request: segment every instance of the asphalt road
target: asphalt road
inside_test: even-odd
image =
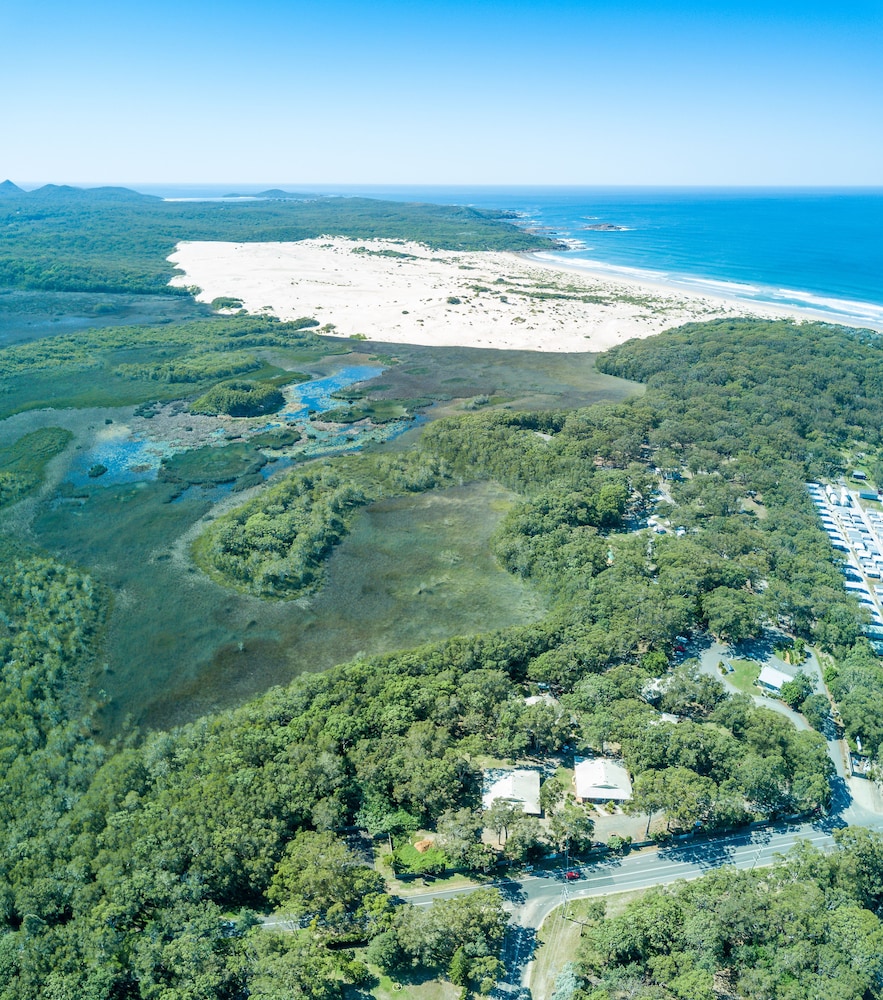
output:
[[[611,855],[590,864],[569,868],[580,873],[580,879],[571,882],[564,878],[564,868],[486,884],[500,889],[516,922],[524,927],[538,928],[549,913],[567,898],[571,900],[635,890],[698,877],[713,869],[728,865],[743,869],[772,864],[776,854],[783,854],[801,838],[822,849],[834,848],[833,830],[846,824],[841,820],[827,817],[816,823],[795,823],[762,828],[728,837],[683,841],[660,848],[647,849],[622,856]],[[409,896],[406,902],[416,906],[427,906],[438,900],[455,898],[473,892],[478,886],[472,884],[454,888],[440,888]],[[292,929],[292,920],[282,915],[272,915],[262,920],[266,928]],[[883,823],[877,816],[875,827],[883,830]]]
[[[531,995],[527,985],[536,947],[537,931],[547,916],[557,907],[568,901],[642,889],[700,877],[711,870],[726,866],[744,869],[767,866],[802,839],[823,850],[834,849],[833,831],[847,824],[842,816],[823,818],[814,823],[782,824],[732,836],[700,841],[685,841],[620,857],[611,856],[592,864],[573,868],[581,874],[578,880],[566,881],[563,870],[493,883],[502,893],[513,919],[502,953],[506,974],[494,993],[499,997],[514,996],[527,1000]],[[411,905],[427,906],[440,899],[452,898],[472,891],[471,886],[458,889],[429,891],[409,898]],[[883,831],[883,821],[877,816],[864,824]]]
[[[783,854],[801,838],[822,849],[831,849],[834,844],[832,833],[838,823],[826,819],[817,824],[793,824],[760,829],[748,833],[702,841],[687,841],[657,849],[645,850],[624,856],[610,856],[597,862],[572,869],[581,873],[579,880],[568,882],[564,877],[564,869],[527,876],[519,880],[504,880],[493,883],[502,893],[521,926],[538,928],[547,915],[566,898],[576,899],[628,891],[699,877],[709,871],[727,865],[743,869],[772,864],[775,854]],[[459,888],[431,890],[408,898],[411,905],[426,906],[437,900],[452,898],[473,891],[473,886]]]
[[[831,814],[811,823],[779,824],[733,835],[706,840],[685,840],[656,849],[647,849],[623,856],[610,855],[589,865],[570,867],[581,875],[578,880],[566,881],[563,869],[489,883],[500,890],[513,917],[502,955],[506,969],[505,981],[499,984],[496,994],[527,998],[531,995],[525,987],[535,950],[537,931],[547,916],[558,906],[569,900],[608,895],[668,884],[683,879],[695,879],[712,870],[728,865],[743,870],[772,864],[776,856],[785,853],[799,840],[805,840],[823,850],[834,849],[833,831],[851,824],[883,831],[883,814],[865,788],[855,787],[863,779],[847,778],[843,744],[835,738],[828,739],[828,753],[834,765]],[[687,652],[698,657],[703,670],[720,679],[717,662],[735,654],[731,648],[709,641],[697,644]],[[437,900],[454,898],[472,892],[478,886],[468,885],[452,889],[440,888],[409,896],[408,904],[427,907]],[[799,728],[810,728],[804,719],[779,702],[756,693],[754,701],[788,716]],[[263,925],[269,929],[294,930],[292,922],[281,914],[263,919]],[[820,673],[817,662],[809,663],[811,673]],[[859,802],[852,795],[853,788],[859,796]]]

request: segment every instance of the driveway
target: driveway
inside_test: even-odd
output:
[[[729,693],[741,693],[718,668],[718,662],[733,659],[752,659],[762,666],[768,664],[791,676],[801,670],[814,681],[816,691],[826,692],[820,664],[814,651],[810,650],[803,664],[799,666],[786,663],[774,654],[773,649],[780,637],[774,634],[767,639],[733,646],[708,639],[698,640],[688,648],[687,654],[697,658],[702,672],[719,679]],[[847,749],[844,742],[832,733],[826,739],[828,754],[834,766],[836,776],[833,782],[833,809],[841,814],[849,824],[876,825],[883,815],[883,798],[876,789],[870,790],[866,779],[852,778],[847,767]],[[805,718],[772,695],[767,695],[755,690],[749,693],[756,705],[772,710],[785,717],[799,730],[811,729]]]

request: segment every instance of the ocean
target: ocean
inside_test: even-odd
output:
[[[360,195],[394,200],[460,204],[518,212],[520,223],[567,241],[571,249],[553,256],[587,268],[745,300],[811,309],[816,314],[883,330],[883,189],[556,188],[534,187],[327,186],[291,184],[263,185],[325,194]],[[169,186],[139,189],[168,197],[214,197],[234,191],[247,194],[261,190],[262,186],[229,184],[222,187]],[[587,228],[607,224],[606,230]]]

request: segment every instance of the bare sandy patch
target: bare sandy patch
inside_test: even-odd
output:
[[[794,309],[748,306],[738,301],[590,273],[532,257],[508,253],[436,251],[417,243],[383,240],[353,240],[337,237],[286,243],[182,242],[168,259],[184,272],[173,279],[172,285],[198,287],[197,299],[208,302],[222,296],[240,300],[248,313],[271,314],[285,321],[309,315],[332,327],[334,335],[395,343],[564,352],[599,352],[634,337],[645,337],[685,322],[746,315],[773,318],[798,315]]]

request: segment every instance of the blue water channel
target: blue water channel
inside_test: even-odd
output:
[[[254,433],[293,424],[303,424],[309,441],[298,447],[311,457],[358,448],[365,433],[351,426],[328,429],[313,428],[309,421],[310,414],[319,414],[347,404],[332,397],[334,393],[355,384],[377,378],[385,369],[376,365],[349,365],[331,374],[285,388],[286,404],[276,419],[254,429]],[[91,484],[112,485],[155,480],[163,458],[179,450],[166,442],[143,438],[119,437],[101,441],[86,451],[78,453],[69,468],[67,479],[77,487]],[[413,421],[403,420],[372,429],[370,436],[377,440],[389,440],[413,425]],[[265,478],[293,464],[293,459],[282,455],[260,470]],[[218,499],[232,488],[232,483],[207,489],[194,488],[200,495]],[[89,471],[100,464],[108,470],[99,477],[89,477]],[[226,437],[227,429],[220,427],[213,433],[220,439]],[[189,489],[182,496],[192,493]]]
[[[345,367],[334,374],[289,387],[285,390],[286,398],[291,400],[280,415],[286,423],[296,422],[306,420],[311,412],[321,413],[342,405],[342,401],[333,399],[332,394],[357,383],[375,378],[383,372],[383,368],[370,365]],[[279,422],[268,426],[279,427]]]

